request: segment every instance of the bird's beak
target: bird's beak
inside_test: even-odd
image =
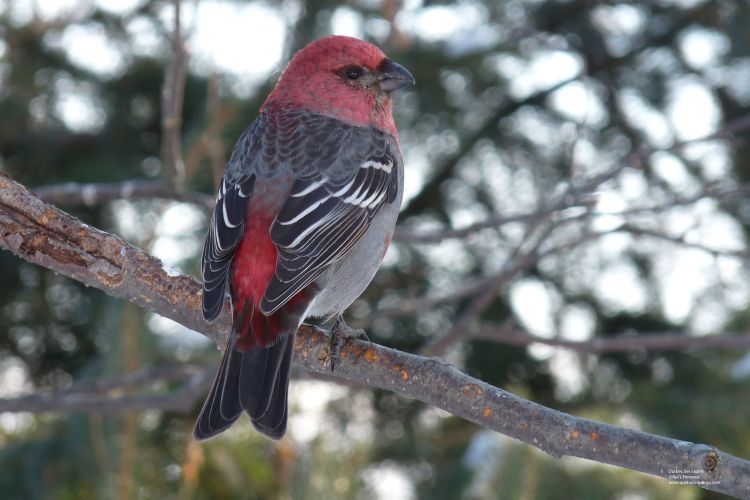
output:
[[[395,91],[415,83],[413,75],[405,68],[399,64],[389,59],[385,59],[380,65],[378,69],[378,80],[381,90],[387,93],[391,93]]]

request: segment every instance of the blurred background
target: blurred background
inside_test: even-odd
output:
[[[176,172],[163,148],[161,89],[173,54],[175,5],[167,0],[0,0],[0,169],[90,225],[123,236],[178,271],[195,276],[216,184],[235,140],[253,119],[289,55],[315,38],[335,32],[371,40],[415,74],[417,85],[396,98],[395,113],[406,163],[406,192],[397,237],[372,285],[348,312],[349,323],[366,328],[371,340],[403,350],[441,356],[473,376],[562,411],[688,441],[710,443],[731,454],[750,458],[750,395],[748,235],[750,228],[750,7],[745,0],[569,1],[295,0],[273,1],[185,0],[180,8],[186,73],[180,150],[185,167]],[[258,498],[459,499],[712,499],[721,495],[622,469],[570,458],[555,461],[537,450],[396,394],[316,379],[299,370],[291,386],[289,436],[277,443],[259,437],[244,418],[228,432],[204,444],[194,443],[190,432],[221,353],[207,339],[170,321],[2,252],[0,258],[0,486],[4,499]]]

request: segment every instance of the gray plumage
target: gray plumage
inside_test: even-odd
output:
[[[256,211],[270,211],[274,219],[268,232],[277,252],[275,272],[258,304],[239,304],[243,308],[239,316],[263,314],[267,328],[251,333],[259,345],[245,352],[237,350],[237,338],[249,333],[236,330],[195,428],[194,435],[200,440],[217,434],[232,424],[244,410],[259,431],[270,437],[280,438],[286,430],[287,405],[286,396],[291,363],[294,333],[306,316],[330,316],[340,314],[363,292],[377,271],[390,241],[401,202],[403,187],[403,163],[396,139],[390,134],[371,126],[358,126],[316,113],[300,110],[276,110],[262,113],[239,139],[226,169],[204,248],[202,269],[204,284],[203,309],[206,320],[214,320],[221,312],[227,286],[232,286],[233,259],[242,239],[246,217]],[[270,317],[283,314],[280,330],[274,330]],[[291,305],[290,299],[304,291],[304,303]],[[233,300],[246,301],[233,289]],[[235,328],[247,322],[235,317]]]

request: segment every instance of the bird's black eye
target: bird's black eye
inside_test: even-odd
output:
[[[361,77],[363,73],[362,69],[358,67],[354,66],[346,68],[346,69],[344,73],[346,77],[347,78],[351,80],[355,80]]]

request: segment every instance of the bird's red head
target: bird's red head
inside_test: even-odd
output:
[[[295,54],[261,109],[287,108],[301,108],[334,117],[358,125],[373,125],[395,135],[395,126],[392,118],[390,94],[394,91],[414,83],[414,78],[406,69],[387,58],[378,47],[358,39],[341,36],[328,36],[310,44]]]

